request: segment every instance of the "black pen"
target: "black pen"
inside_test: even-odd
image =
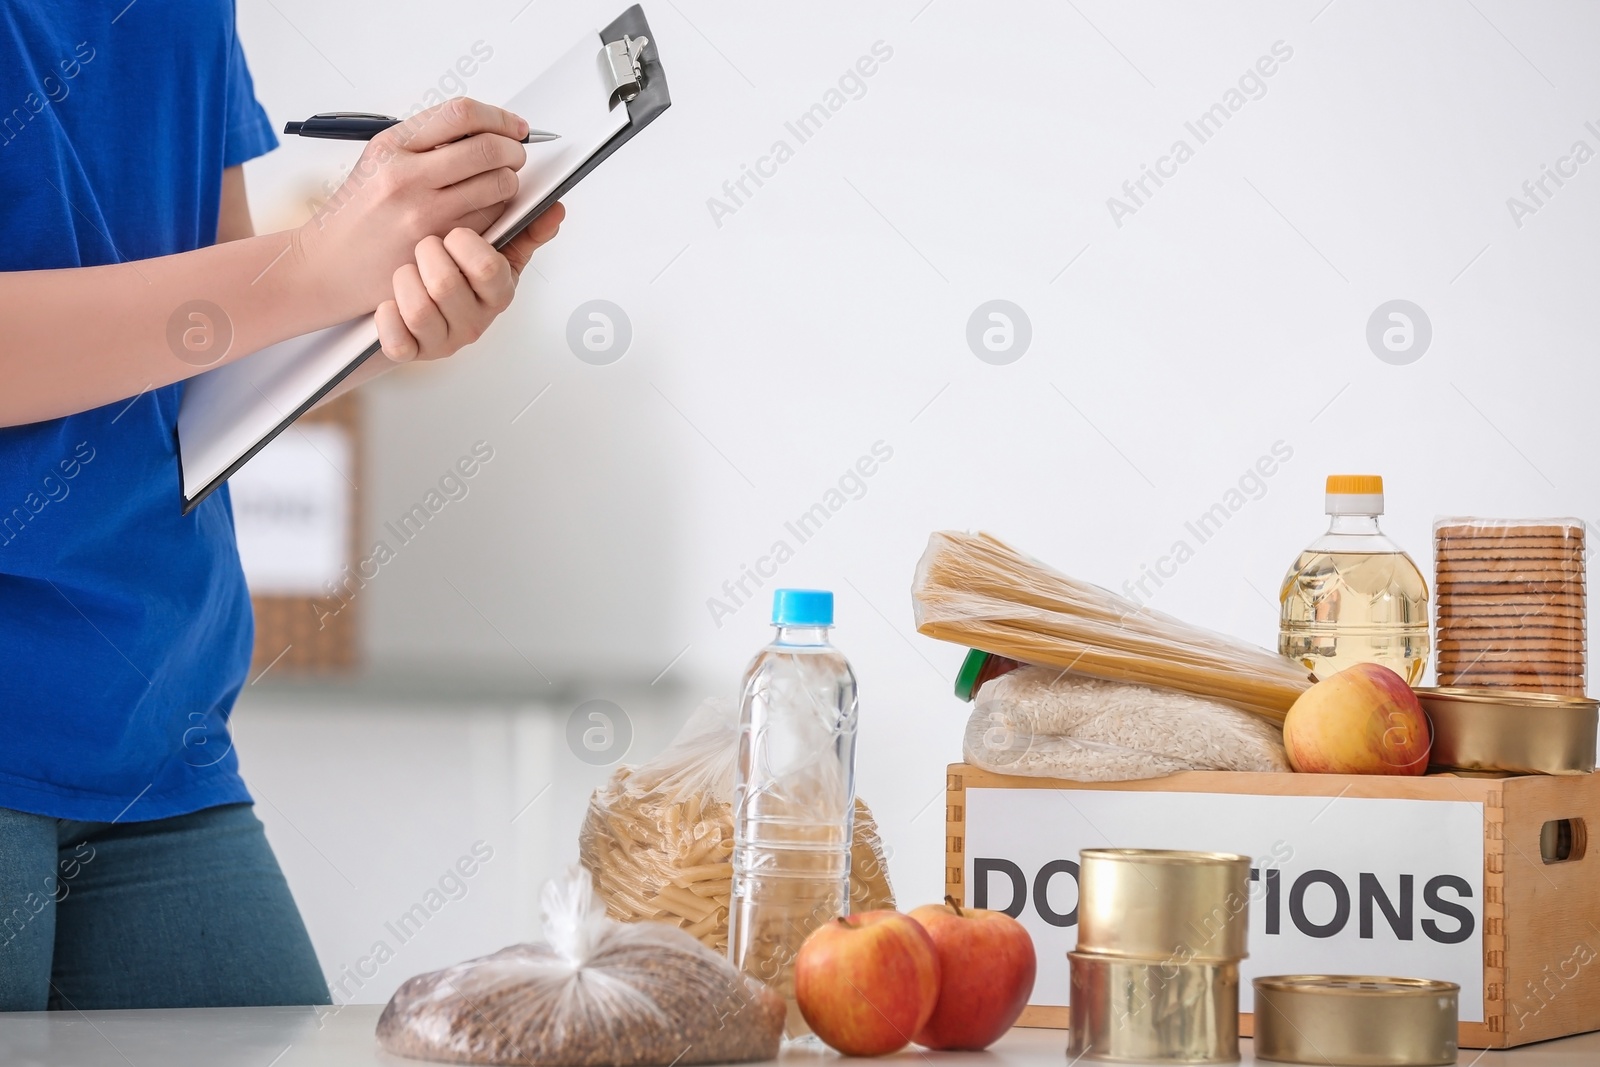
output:
[[[286,122],[283,134],[315,138],[365,141],[401,122],[399,118],[384,115],[350,112],[319,113],[306,120]],[[531,129],[521,142],[527,144],[551,141],[561,137],[556,133]]]

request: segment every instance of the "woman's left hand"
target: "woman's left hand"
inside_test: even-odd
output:
[[[558,202],[499,252],[476,232],[464,227],[452,230],[442,239],[430,235],[415,246],[415,261],[398,268],[393,275],[394,296],[377,307],[375,317],[383,353],[394,362],[446,358],[479,338],[492,321],[510,305],[519,277],[534,251],[557,235],[565,210]]]

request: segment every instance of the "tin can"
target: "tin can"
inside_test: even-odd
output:
[[[1588,698],[1492,688],[1444,687],[1414,690],[1433,725],[1432,765],[1455,770],[1571,775],[1586,774],[1595,770],[1596,740],[1600,703]]]
[[[1371,976],[1294,975],[1254,978],[1254,1055],[1258,1059],[1301,1064],[1359,1067],[1441,1067],[1457,1061],[1458,985],[1452,982]]]
[[[1249,857],[1234,854],[1142,849],[1085,849],[1080,854],[1077,949],[1082,952],[1179,963],[1237,961],[1247,956]]]
[[[1234,962],[1181,963],[1131,959],[1077,951],[1068,954],[1071,978],[1069,1058],[1145,1064],[1206,1064],[1235,1062],[1238,1058],[1238,964]]]

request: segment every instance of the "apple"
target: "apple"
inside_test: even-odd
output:
[[[917,907],[909,915],[925,928],[938,953],[941,980],[938,999],[930,1018],[912,1039],[922,1046],[942,1050],[982,1050],[995,1041],[1017,1021],[1033,989],[1036,971],[1036,956],[1031,937],[1021,923],[1003,912],[981,909],[964,909],[949,895],[945,904]]]
[[[811,932],[796,956],[794,974],[796,1002],[803,1017],[814,1033],[832,1048],[846,1055],[873,1056],[894,1052],[908,1044],[931,1016],[940,991],[939,957],[931,937],[915,919],[892,910],[875,910],[834,919]]]
[[[1289,761],[1295,771],[1314,773],[1421,775],[1426,771],[1432,738],[1430,722],[1411,688],[1399,674],[1377,663],[1358,663],[1316,683],[1299,696],[1287,713],[1282,732]]]

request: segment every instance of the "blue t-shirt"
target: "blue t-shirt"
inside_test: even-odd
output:
[[[174,384],[73,416],[0,430],[0,807],[77,820],[149,820],[248,799],[225,723],[248,670],[254,628],[227,495],[222,490],[182,517],[174,431],[183,386]],[[222,171],[277,146],[237,41],[233,0],[5,0],[0,5],[0,265],[1,272],[114,264],[187,251],[216,243]]]

